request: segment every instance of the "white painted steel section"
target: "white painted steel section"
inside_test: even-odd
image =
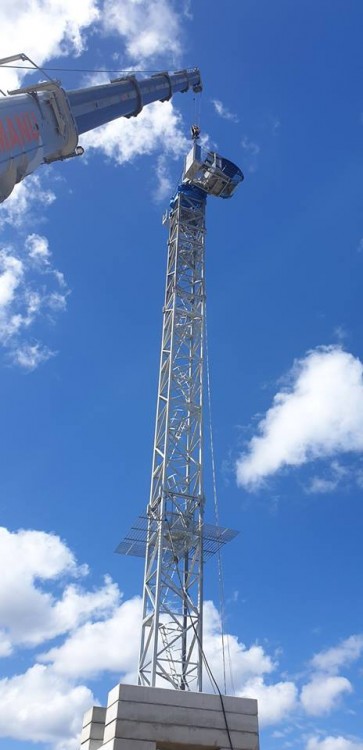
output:
[[[205,295],[204,278],[205,196],[197,191],[181,192],[175,198],[169,219],[170,223],[157,406],[150,498],[148,508],[148,527],[144,584],[142,632],[139,665],[139,684],[155,686],[161,679],[178,689],[202,690],[202,658],[201,653],[202,631],[203,547],[202,530],[204,503],[202,467],[203,439],[203,351]]]

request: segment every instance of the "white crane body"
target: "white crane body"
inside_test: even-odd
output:
[[[50,80],[12,91],[0,98],[0,203],[8,197],[16,184],[43,164],[82,155],[83,149],[78,146],[78,135],[118,118],[137,116],[145,105],[157,100],[167,101],[177,92],[184,92],[191,88],[195,91],[201,91],[200,71],[196,68],[170,74],[165,72],[140,80],[132,75],[112,81],[106,84],[66,92],[57,81]],[[29,60],[26,55],[22,54],[0,60],[0,66],[19,60]]]

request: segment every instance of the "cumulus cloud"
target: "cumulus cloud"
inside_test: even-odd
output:
[[[0,247],[0,343],[8,353],[9,360],[25,369],[32,370],[54,354],[48,347],[37,341],[30,342],[24,337],[24,333],[28,332],[41,314],[55,314],[65,309],[68,292],[63,276],[51,265],[48,241],[44,236],[32,234],[15,247],[11,244]]]
[[[313,476],[306,488],[306,492],[309,494],[324,494],[335,491],[342,481],[349,479],[349,470],[336,460],[331,462],[328,468],[328,475],[321,476],[317,475]]]
[[[335,673],[343,666],[349,665],[360,658],[363,654],[363,634],[355,634],[344,640],[338,645],[314,655],[311,664],[315,669],[322,670],[331,673]]]
[[[310,737],[306,745],[306,750],[363,750],[363,742],[357,740],[346,738],[342,736],[328,736],[324,738],[318,737]]]
[[[344,696],[353,692],[353,686],[347,678],[339,673],[342,668],[349,666],[360,658],[363,653],[363,634],[355,634],[335,646],[315,654],[310,662],[311,674],[310,681],[301,688],[301,704],[306,713],[312,716],[319,716],[328,714],[339,706]]]
[[[242,697],[257,698],[259,708],[259,719],[262,726],[278,723],[289,716],[297,706],[298,689],[292,681],[274,681],[270,675],[277,670],[278,664],[264,649],[261,645],[255,644],[249,647],[244,644],[234,635],[226,634],[225,638],[228,642],[228,653],[231,663],[232,675],[226,674],[227,682],[227,693],[233,694],[235,689],[236,694]],[[203,644],[208,662],[219,685],[223,685],[221,626],[220,615],[212,602],[206,602],[204,606],[204,621]],[[208,678],[205,678],[205,686],[209,686]]]
[[[56,355],[56,353],[46,346],[37,342],[32,344],[27,343],[21,344],[10,350],[8,357],[9,361],[23,369],[30,372],[36,369],[40,365]]]
[[[9,306],[13,302],[16,290],[20,283],[23,275],[23,263],[17,258],[11,255],[6,249],[0,250],[0,315],[2,314],[3,319],[1,325],[1,317],[0,320],[0,335],[3,328],[3,336],[7,335],[6,327],[4,331],[4,312]]]
[[[66,309],[69,292],[64,276],[53,264],[52,255],[47,237],[35,232],[29,232],[29,228],[44,217],[38,213],[40,204],[43,210],[51,205],[55,199],[53,191],[45,187],[38,175],[32,175],[25,181],[17,185],[8,200],[0,206],[0,344],[4,348],[8,361],[28,371],[33,370],[55,354],[48,346],[34,338],[33,333],[34,324],[43,316],[53,319],[60,312]]]
[[[107,672],[128,674],[130,682],[135,682],[139,642],[137,635],[137,626],[141,624],[142,608],[141,598],[137,597],[125,602],[115,609],[107,619],[89,622],[77,629],[61,646],[53,648],[39,658],[42,662],[51,663],[55,672],[64,676],[82,678],[93,677],[103,672]]]
[[[0,9],[0,25],[2,32],[2,57],[14,54],[13,30],[16,28],[17,51],[25,53],[39,65],[43,65],[52,58],[70,55],[80,55],[87,47],[89,35],[97,32],[109,36],[118,37],[123,40],[126,54],[130,60],[145,62],[158,56],[167,56],[176,64],[182,52],[182,18],[187,16],[188,4],[177,5],[167,0],[125,0],[121,3],[116,0],[85,0],[54,0],[50,2],[35,0],[15,3],[10,0],[3,0]],[[7,89],[15,88],[29,71],[18,71],[2,68],[0,88]],[[125,67],[124,60],[121,67]]]
[[[276,394],[272,405],[258,425],[258,434],[252,438],[245,453],[238,459],[236,466],[238,484],[248,488],[259,487],[265,478],[288,466],[298,466],[316,459],[329,457],[345,452],[361,452],[363,448],[363,366],[360,360],[339,347],[321,347],[307,353],[306,358],[296,361],[289,375],[287,386]]]
[[[99,12],[97,0],[77,0],[77,4],[70,0],[56,0],[50,3],[37,0],[15,3],[10,0],[2,0],[0,7],[0,27],[2,31],[2,57],[14,55],[14,28],[16,28],[16,51],[24,52],[31,58],[41,65],[52,57],[73,54],[79,55],[86,46],[85,31],[99,18]],[[25,73],[1,68],[1,89],[16,87]]]
[[[56,198],[55,193],[50,189],[45,187],[38,175],[30,175],[26,180],[17,184],[13,191],[4,203],[0,204],[0,221],[2,230],[7,225],[13,228],[18,229],[29,226],[33,219],[34,214],[41,205],[42,211],[53,203]]]
[[[166,156],[163,154],[158,157],[157,161],[156,172],[158,183],[157,187],[154,193],[155,200],[158,202],[163,200],[171,195],[172,189],[172,184],[170,175],[168,169],[168,164]]]
[[[288,717],[297,706],[297,701],[298,691],[296,685],[291,681],[283,681],[267,685],[262,677],[258,677],[249,680],[238,693],[242,697],[256,698],[258,702],[259,717],[261,726],[265,726],[277,723]]]
[[[4,528],[0,528],[0,562],[3,572],[0,583],[0,626],[4,644],[28,646],[34,646],[75,628],[93,617],[107,614],[114,609],[119,600],[119,592],[117,587],[108,577],[102,587],[90,592],[73,583],[66,586],[58,599],[47,590],[47,582],[56,580],[66,575],[78,578],[88,571],[77,566],[74,557],[66,545],[57,536],[35,531],[21,531],[13,533]],[[8,654],[11,646],[7,646]]]
[[[11,532],[4,528],[0,530],[0,564],[3,572],[0,582],[0,656],[5,658],[20,649],[33,649],[33,664],[22,673],[0,680],[0,736],[46,744],[56,750],[78,750],[83,712],[97,702],[87,684],[87,680],[99,678],[106,673],[114,675],[115,681],[135,682],[138,656],[138,630],[140,626],[142,605],[139,596],[124,602],[117,586],[108,576],[99,588],[87,587],[88,567],[79,565],[65,542],[53,534],[29,530]],[[272,656],[259,644],[245,645],[235,635],[227,634],[236,695],[257,698],[261,725],[266,726],[280,723],[295,714],[299,706],[310,716],[324,715],[338,706],[341,698],[352,691],[351,682],[334,673],[341,667],[357,659],[362,649],[362,636],[352,636],[336,646],[314,655],[310,663],[311,675],[309,682],[303,686],[299,705],[297,686],[294,681],[277,677],[278,663],[276,655]],[[223,677],[220,616],[212,601],[204,604],[204,649],[212,671],[219,684],[223,686]],[[362,750],[356,742],[351,746],[316,746],[316,750]],[[45,650],[45,644],[56,637],[54,642]],[[228,677],[227,691],[231,693],[231,681]],[[211,689],[206,678],[204,690]],[[41,644],[44,652],[38,653]]]
[[[8,737],[12,739],[51,744],[54,750],[78,750],[79,746],[78,736],[82,726],[82,717],[84,713],[95,700],[91,691],[85,685],[74,685],[66,681],[49,669],[42,665],[36,664],[23,674],[0,680],[0,736]]]
[[[177,157],[186,152],[189,144],[183,133],[181,116],[174,108],[172,102],[154,102],[144,109],[137,118],[116,120],[82,135],[82,145],[87,149],[99,150],[106,156],[120,165],[133,160],[139,156],[148,155],[160,148],[173,157]]]
[[[240,686],[253,676],[258,676],[270,673],[274,670],[276,666],[270,656],[266,654],[262,646],[256,644],[248,648],[234,635],[228,634],[228,650],[230,655],[233,672],[233,682]],[[223,680],[222,667],[222,651],[221,628],[221,620],[220,615],[213,602],[207,601],[204,605],[204,613],[203,618],[204,622],[203,641],[204,649],[207,655],[211,669],[217,680],[221,685]],[[232,690],[232,685],[228,684],[227,689]]]
[[[31,234],[26,238],[25,246],[28,252],[29,258],[39,263],[47,265],[49,264],[50,253],[48,241],[46,237],[35,234]]]
[[[216,112],[220,117],[227,120],[232,121],[238,123],[238,116],[234,113],[229,110],[220,100],[214,99],[212,102]]]
[[[301,703],[306,712],[310,715],[317,716],[331,712],[338,704],[340,700],[345,693],[350,693],[354,690],[349,680],[342,676],[334,676],[321,674],[316,676],[307,684],[303,686],[301,693]]]
[[[87,568],[79,565],[66,544],[55,535],[36,531],[11,532],[3,528],[0,532],[0,564],[4,573],[0,581],[0,655],[4,658],[20,648],[32,648],[57,637],[57,642],[41,654],[35,654],[35,663],[25,672],[0,681],[0,736],[50,743],[55,750],[74,750],[77,746],[77,734],[81,726],[82,714],[96,700],[83,681],[96,678],[108,672],[127,682],[135,682],[138,653],[137,631],[140,626],[142,605],[139,596],[123,602],[118,587],[107,576],[102,587],[90,591],[86,586]],[[237,694],[260,698],[260,719],[267,724],[277,722],[294,709],[296,689],[292,683],[279,681],[266,685],[264,679],[278,668],[276,663],[258,643],[247,647],[234,635],[227,635]],[[222,684],[221,621],[213,602],[206,602],[204,609],[204,646],[208,661],[217,680]],[[12,716],[19,707],[20,695],[22,702],[21,718],[14,724]],[[204,687],[208,690],[207,678]]]
[[[167,0],[125,0],[121,3],[116,0],[105,0],[103,12],[103,26],[107,33],[116,33],[124,38],[127,54],[133,59],[140,59],[144,60],[159,55],[169,55],[169,58],[176,62],[181,52],[181,43],[180,39],[181,33],[180,14],[175,11],[171,2]]]

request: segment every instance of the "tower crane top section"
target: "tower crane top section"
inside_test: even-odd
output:
[[[181,188],[185,185],[190,185],[201,189],[204,193],[218,197],[225,198],[230,198],[239,184],[244,178],[242,171],[233,163],[215,152],[203,150],[200,144],[198,144],[195,139],[193,145],[186,157]]]

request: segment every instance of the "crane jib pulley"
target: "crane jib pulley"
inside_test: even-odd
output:
[[[162,72],[138,81],[133,74],[110,82],[110,83],[66,92],[58,81],[50,80],[11,91],[0,99],[0,203],[8,197],[16,184],[43,164],[80,155],[84,150],[77,145],[79,135],[120,117],[137,116],[146,104],[156,101],[168,101],[175,92],[183,92],[191,88],[195,91],[201,91],[200,71],[196,68],[171,73]],[[0,60],[0,66],[18,59],[31,61],[24,53]]]

